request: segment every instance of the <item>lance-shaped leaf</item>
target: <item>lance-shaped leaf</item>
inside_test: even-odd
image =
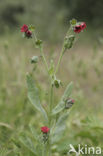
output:
[[[72,82],[70,83],[69,83],[64,93],[64,94],[61,99],[58,105],[53,109],[52,114],[53,115],[54,115],[62,111],[65,107],[65,100],[68,99],[72,91],[73,86],[73,82]]]
[[[37,132],[33,127],[32,125],[29,125],[31,132],[35,140],[38,141],[39,137],[37,136],[39,136]]]
[[[57,121],[56,126],[56,127],[60,127],[61,125],[65,124],[66,119],[68,118],[70,112],[64,112],[64,113],[60,115]]]
[[[54,144],[60,141],[61,139],[62,141],[62,139],[65,135],[65,131],[66,127],[67,126],[63,125],[60,127],[55,129],[55,132],[53,134],[51,138],[51,144]],[[58,131],[58,132],[57,133],[57,131]]]
[[[54,143],[60,141],[64,136],[64,132],[66,127],[65,124],[66,119],[68,118],[69,112],[63,112],[65,113],[61,114],[57,121],[56,126],[53,133],[52,134],[51,141],[53,145]]]
[[[30,150],[33,154],[34,152],[35,156],[37,156],[36,147],[35,149],[34,144],[31,139],[27,136],[23,134],[23,136],[19,136],[21,137],[19,139],[22,144],[27,148],[29,149],[27,150]]]
[[[27,76],[27,80],[28,92],[28,97],[33,106],[39,111],[40,111],[46,120],[47,123],[48,121],[48,119],[46,111],[45,111],[40,102],[39,94],[38,89],[37,87],[36,89],[36,84],[35,83],[32,79],[31,75],[28,74]]]

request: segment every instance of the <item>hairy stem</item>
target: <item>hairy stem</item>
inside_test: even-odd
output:
[[[40,52],[44,63],[47,71],[48,72],[49,68],[48,70],[48,65],[43,52],[43,47],[40,47]]]
[[[42,58],[47,71],[48,72],[49,68],[48,70],[48,65],[45,57],[43,51],[43,46],[41,44],[40,47],[39,47]],[[37,40],[36,33],[33,33],[33,34],[34,44],[36,39],[37,42]]]
[[[53,100],[53,85],[51,83],[50,92],[50,97],[49,110],[49,127],[51,130],[51,124],[52,118],[52,114]],[[51,156],[51,139],[49,135],[48,146],[48,156]]]
[[[53,85],[51,83],[50,92],[50,99],[49,112],[49,125],[51,128],[51,118],[52,120],[51,116],[53,103]]]
[[[65,51],[64,45],[61,51],[61,52],[58,63],[57,64],[55,74],[57,73],[62,59],[63,55]]]
[[[62,59],[63,55],[66,50],[64,46],[64,42],[63,45],[60,55],[59,60],[57,64],[55,74],[57,73]],[[71,26],[67,32],[66,36],[68,36],[70,33],[72,29],[72,28]]]
[[[45,143],[43,146],[42,152],[42,156],[45,156]]]

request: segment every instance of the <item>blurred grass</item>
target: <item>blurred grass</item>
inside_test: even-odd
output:
[[[59,90],[55,88],[55,96],[56,98],[55,103],[57,103],[65,88],[68,82],[74,81],[74,88],[72,96],[76,101],[75,105],[72,109],[67,123],[68,128],[64,135],[67,136],[67,143],[63,146],[69,146],[69,143],[77,144],[78,143],[84,143],[103,147],[103,144],[101,138],[103,127],[102,123],[103,119],[103,98],[102,100],[103,92],[103,71],[102,73],[103,65],[103,59],[102,44],[94,43],[88,39],[81,40],[85,37],[81,35],[81,39],[77,41],[73,49],[67,52],[63,58],[57,78],[61,79],[63,82],[63,87]],[[32,72],[33,67],[30,63],[30,58],[34,55],[41,56],[38,50],[34,48],[33,44],[30,40],[22,38],[20,33],[16,34],[8,34],[0,38],[0,143],[3,147],[7,148],[10,156],[12,155],[15,156],[22,151],[20,156],[25,155],[31,156],[33,155],[21,146],[18,140],[18,134],[24,130],[28,132],[28,126],[30,122],[39,129],[42,124],[40,116],[33,109],[27,98],[27,91],[25,78],[27,72]],[[43,100],[43,104],[46,108],[47,103],[48,81],[47,76],[43,67],[41,59],[34,75],[34,77],[40,90],[40,93]],[[56,45],[53,44],[48,46],[46,41],[45,46],[45,54],[48,59],[55,58],[55,64],[59,56],[60,44]],[[14,146],[13,142],[17,142],[14,144],[19,144],[20,148],[16,145]],[[58,149],[59,153],[61,151],[60,146]],[[58,143],[61,144],[61,142]]]

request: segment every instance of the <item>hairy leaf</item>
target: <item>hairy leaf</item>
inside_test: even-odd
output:
[[[47,122],[48,122],[48,119],[46,111],[45,111],[40,102],[38,88],[36,88],[36,84],[35,83],[32,79],[31,75],[28,74],[27,76],[27,80],[28,92],[28,97],[33,106],[39,111],[41,112]]]
[[[60,116],[57,121],[56,126],[58,127],[65,123],[66,119],[68,118],[69,112],[65,112],[61,115]]]
[[[69,112],[63,112],[65,113],[61,114],[62,115],[58,118],[55,129],[54,130],[52,137],[52,143],[58,142],[59,141],[64,137],[64,133],[66,126],[65,127],[65,122],[69,114]]]
[[[58,105],[53,109],[52,114],[53,115],[54,115],[62,111],[65,107],[65,101],[68,97],[69,98],[70,95],[72,91],[73,86],[73,82],[72,82],[70,83],[69,83],[64,93],[64,94],[61,99]]]
[[[32,134],[34,138],[34,139],[38,141],[38,135],[36,131],[31,124],[30,126],[29,126]]]
[[[35,156],[37,155],[36,148],[35,150],[34,144],[31,139],[27,136],[20,136],[20,139],[19,139],[22,144],[26,147],[33,153],[35,154]]]

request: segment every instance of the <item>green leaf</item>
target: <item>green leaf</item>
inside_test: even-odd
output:
[[[56,126],[53,133],[52,138],[52,143],[54,143],[60,141],[64,136],[64,132],[66,127],[65,124],[66,119],[68,118],[69,112],[63,112],[65,113],[61,114],[57,121]]]
[[[38,141],[38,136],[39,136],[36,131],[31,124],[30,126],[29,126],[32,134],[34,138],[34,139]]]
[[[52,134],[51,141],[52,144],[56,143],[61,140],[64,136],[64,132],[66,128],[66,126],[64,124],[60,127],[56,127],[54,133]]]
[[[74,140],[70,138],[67,138],[67,137],[63,140],[61,140],[63,141],[58,143],[57,152],[60,153],[67,153],[69,150],[69,145],[71,144],[75,147],[76,144],[78,144],[75,138],[75,140]],[[69,153],[69,155],[70,155],[70,154]]]
[[[28,92],[28,97],[31,103],[37,110],[41,112],[44,117],[46,121],[47,123],[48,121],[48,119],[46,111],[45,111],[40,102],[38,88],[37,89],[34,80],[33,82],[31,75],[28,74],[27,76],[27,80]]]
[[[40,143],[36,146],[36,148],[38,155],[39,156],[43,155],[42,154],[42,147]]]
[[[73,86],[73,82],[72,82],[70,83],[69,83],[64,93],[64,94],[61,99],[58,105],[53,109],[52,114],[53,115],[55,115],[60,112],[65,108],[65,100],[68,99],[72,91]]]
[[[64,124],[67,118],[68,118],[69,112],[65,112],[61,115],[60,116],[57,121],[56,126],[59,127],[63,124]]]
[[[33,153],[36,155],[37,155],[36,148],[35,150],[34,144],[30,138],[28,136],[24,135],[22,137],[21,135],[19,139],[22,144],[26,147]]]

